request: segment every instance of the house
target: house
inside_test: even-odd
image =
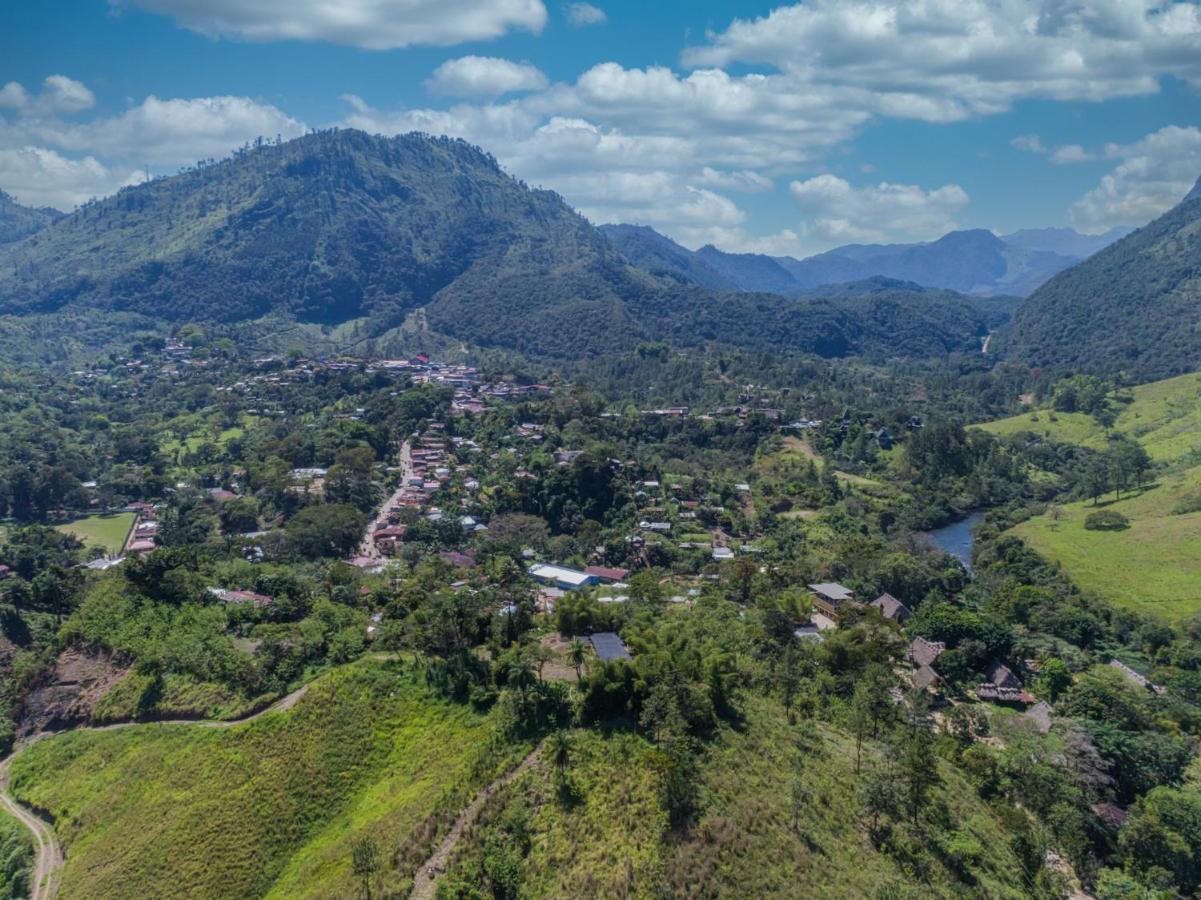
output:
[[[979,685],[976,692],[980,699],[1001,703],[1030,704],[1035,702],[1035,698],[1023,691],[1022,684],[1009,668],[999,661],[994,661],[989,667],[986,673],[987,680]]]
[[[121,556],[113,558],[99,558],[82,565],[82,567],[90,571],[106,571],[121,564],[125,561],[125,557]]]
[[[381,549],[395,546],[397,544],[403,542],[408,527],[401,525],[389,526],[376,530],[372,535],[372,542],[376,547]]]
[[[475,557],[470,554],[453,551],[447,551],[438,553],[439,558],[451,565],[458,568],[473,568],[476,564]]]
[[[869,604],[878,610],[886,619],[902,624],[911,617],[911,612],[906,606],[886,591]]]
[[[214,488],[209,491],[209,494],[212,499],[220,502],[224,502],[230,500],[235,499],[239,496],[235,493],[223,488]]]
[[[819,611],[836,622],[842,611],[851,606],[856,605],[853,591],[837,583],[817,583],[808,585],[813,595],[815,604]]]
[[[735,555],[733,550],[727,547],[719,546],[712,549],[712,558],[717,561],[725,561],[734,559]]]
[[[915,689],[919,691],[924,691],[937,685],[940,679],[940,677],[934,669],[928,665],[920,665],[914,673],[912,681]]]
[[[564,590],[572,590],[584,587],[597,585],[600,581],[599,577],[584,572],[550,564],[534,564],[528,568],[528,575],[535,581]]]
[[[927,666],[932,667],[939,657],[946,649],[946,644],[942,642],[930,641],[921,637],[916,637],[910,646],[907,655],[909,660],[918,667]]]
[[[815,624],[811,623],[807,623],[797,627],[793,633],[795,637],[801,640],[818,643],[824,639],[821,633],[821,629]]]
[[[253,605],[257,608],[262,608],[272,603],[273,597],[244,590],[226,590],[221,597],[222,602],[229,603],[249,603]]]
[[[156,547],[155,541],[148,539],[137,539],[130,542],[127,548],[129,552],[136,553],[148,553],[153,551]]]
[[[583,571],[587,574],[597,577],[602,584],[610,584],[622,581],[629,575],[629,570],[622,568],[613,568],[595,565],[586,567]]]
[[[608,632],[603,632],[589,636],[589,641],[600,660],[624,659],[629,660],[631,657],[624,643],[616,633]]]

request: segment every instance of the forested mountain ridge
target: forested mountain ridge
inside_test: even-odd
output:
[[[852,244],[802,259],[723,251],[709,245],[692,252],[646,226],[601,226],[607,238],[633,265],[684,283],[712,287],[714,276],[736,289],[794,295],[822,285],[851,283],[881,277],[980,296],[1007,295],[1025,296],[1056,274],[1116,239],[1122,232],[1114,231],[1098,236],[1081,235],[1070,229],[1027,230],[1000,237],[984,229],[953,231],[930,243],[883,245]]]
[[[530,189],[503,172],[492,157],[465,142],[416,134],[384,139],[356,131],[329,131],[283,143],[261,142],[226,159],[121,191],[111,198],[90,203],[19,242],[0,248],[0,314],[136,313],[170,323],[304,322],[330,331],[350,323],[358,341],[385,334],[401,325],[470,346],[503,349],[545,358],[590,356],[664,339],[680,347],[711,343],[838,355],[915,356],[978,348],[980,337],[996,325],[995,317],[963,297],[900,285],[821,297],[734,294],[722,275],[695,267],[689,279],[672,275],[670,241],[658,247],[665,264],[651,273],[631,265],[596,228],[551,192]],[[700,272],[707,287],[693,286]]]
[[[1020,305],[1002,348],[1010,357],[1034,366],[1098,374],[1124,373],[1140,383],[1201,369],[1201,344],[1198,319],[1201,314],[1201,182],[1179,204],[1159,218],[1073,268],[1059,274]]]
[[[40,209],[27,207],[16,202],[14,198],[0,189],[0,245],[14,242],[33,234],[60,218],[62,214],[55,210],[47,208]]]

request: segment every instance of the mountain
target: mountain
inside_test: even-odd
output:
[[[1006,235],[1002,235],[1001,239],[1010,246],[1030,251],[1042,251],[1079,259],[1087,258],[1130,233],[1134,229],[1127,227],[1116,227],[1097,235],[1082,234],[1070,228],[1054,228],[1022,229]]]
[[[603,226],[603,231],[618,251],[635,266],[691,284],[714,287],[713,272],[740,290],[796,295],[819,285],[856,282],[877,276],[976,295],[1027,295],[1050,278],[1120,235],[1088,237],[1067,229],[1030,230],[1003,238],[983,229],[952,232],[929,244],[847,245],[804,259],[724,252],[710,245],[692,252],[647,227]]]
[[[788,271],[776,259],[760,254],[735,254],[722,251],[711,245],[706,245],[696,252],[696,256],[708,266],[717,271],[734,283],[739,291],[766,292],[786,295],[796,291],[798,286]]]
[[[1180,204],[1148,225],[1126,236],[1078,265],[1056,276],[1022,303],[1007,334],[999,341],[999,349],[1010,357],[1038,367],[1109,375],[1122,372],[1141,382],[1201,369],[1201,190],[1197,186]]]
[[[27,207],[17,203],[10,195],[0,189],[0,245],[15,242],[35,233],[60,218],[63,214],[50,208],[38,209]]]
[[[647,226],[617,225],[600,225],[599,229],[613,246],[633,265],[654,275],[672,280],[679,283],[726,291],[738,290],[738,286],[734,281],[708,265],[701,255],[684,248]]]
[[[27,318],[136,315],[166,323],[199,322],[235,327],[252,340],[265,333],[314,334],[335,347],[355,346],[401,333],[462,345],[497,348],[545,358],[568,359],[631,349],[645,341],[668,340],[680,347],[711,343],[838,355],[857,353],[898,356],[978,350],[981,335],[994,327],[988,313],[960,296],[894,285],[811,298],[731,292],[726,272],[635,229],[603,234],[551,192],[530,189],[503,172],[492,157],[465,142],[414,134],[386,139],[350,130],[315,133],[284,143],[266,142],[223,161],[133,187],[83,207],[18,242],[0,246],[0,313]],[[631,265],[611,242],[633,234],[654,274]],[[777,280],[788,274],[768,259]],[[726,255],[712,253],[728,269]]]

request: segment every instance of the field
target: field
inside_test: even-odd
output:
[[[1112,494],[1102,500],[1102,507],[1120,512],[1130,520],[1130,528],[1119,531],[1090,531],[1083,528],[1084,518],[1095,508],[1091,501],[1065,505],[1017,526],[1013,532],[1049,559],[1058,562],[1082,588],[1092,590],[1121,605],[1167,619],[1179,619],[1201,609],[1201,513],[1177,513],[1182,499],[1196,497],[1201,508],[1201,374],[1191,374],[1132,388],[1113,398],[1113,409],[1118,412],[1112,431],[1107,431],[1094,417],[1078,413],[1057,413],[1044,409],[977,426],[996,435],[1010,435],[1028,431],[1062,442],[1103,450],[1111,435],[1122,434],[1140,443],[1160,468],[1155,485],[1141,493],[1116,500]]]
[[[114,513],[90,516],[55,526],[61,531],[73,534],[81,540],[88,547],[96,545],[102,546],[108,555],[113,556],[118,555],[122,549],[134,522],[134,513]]]
[[[575,733],[567,771],[579,790],[575,803],[560,801],[546,772],[528,772],[493,797],[452,858],[446,882],[452,896],[472,896],[464,890],[506,872],[508,896],[855,897],[904,896],[903,885],[913,879],[894,855],[875,849],[863,834],[851,739],[815,722],[792,727],[777,704],[749,699],[745,727],[724,727],[700,763],[697,821],[684,834],[671,831],[663,805],[663,756],[643,738],[627,734]],[[936,802],[946,809],[946,823],[921,835],[901,825],[909,861],[922,872],[919,897],[980,896],[1025,897],[1017,862],[1001,827],[988,808],[952,768],[943,767],[944,782]],[[932,847],[952,836],[964,847],[978,847],[979,853],[956,871]],[[794,820],[791,807],[797,771],[807,792],[801,815]],[[882,763],[872,750],[865,752],[865,765]]]
[[[1201,495],[1201,468],[1163,476],[1155,487],[1115,502],[1111,493],[1102,508],[1118,511],[1130,520],[1130,528],[1119,531],[1092,531],[1084,529],[1085,516],[1096,509],[1090,500],[1068,505],[1018,525],[1013,532],[1046,557],[1059,563],[1082,588],[1093,590],[1119,604],[1164,618],[1180,619],[1201,608],[1201,511],[1177,515],[1174,510],[1181,499]]]
[[[365,836],[377,841],[382,866],[375,888],[401,896],[435,837],[482,784],[529,749],[521,747],[494,748],[489,717],[429,694],[412,664],[364,660],[320,677],[294,709],[231,728],[147,725],[111,731],[75,731],[39,742],[18,756],[12,765],[13,791],[22,801],[51,812],[66,853],[62,896],[96,898],[188,896],[281,898],[357,896],[350,870],[352,844]]]
[[[1195,373],[1135,387],[1124,393],[1131,398],[1131,403],[1115,399],[1113,406],[1117,413],[1112,432],[1126,435],[1138,441],[1156,462],[1173,462],[1195,456],[1201,461],[1201,375]],[[1103,449],[1107,441],[1107,432],[1093,417],[1082,413],[1063,413],[1042,409],[977,426],[986,431],[999,435],[1010,435],[1028,431],[1062,442]]]

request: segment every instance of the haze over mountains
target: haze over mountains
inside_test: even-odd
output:
[[[163,322],[251,323],[297,321],[358,340],[378,337],[402,326],[469,344],[549,357],[572,357],[632,348],[641,342],[663,340],[682,346],[711,342],[838,355],[861,352],[904,356],[978,350],[982,337],[1006,318],[1007,304],[974,301],[949,292],[886,280],[793,299],[755,294],[694,266],[695,282],[683,282],[635,267],[602,234],[552,192],[532,190],[503,172],[491,156],[461,141],[410,135],[390,139],[337,130],[247,149],[223,161],[124,190],[54,221],[25,239],[0,247],[0,312],[25,316],[84,311],[137,313]]]
[[[1122,237],[1127,230],[1115,229],[1100,235],[1084,235],[1067,228],[1027,229],[1000,237],[984,229],[952,232],[930,243],[879,245],[850,244],[801,260],[790,257],[727,253],[709,245],[692,252],[646,226],[607,225],[600,228],[631,263],[659,275],[692,284],[794,295],[821,285],[853,282],[878,276],[984,296],[1003,294],[1026,296],[1053,276]]]

